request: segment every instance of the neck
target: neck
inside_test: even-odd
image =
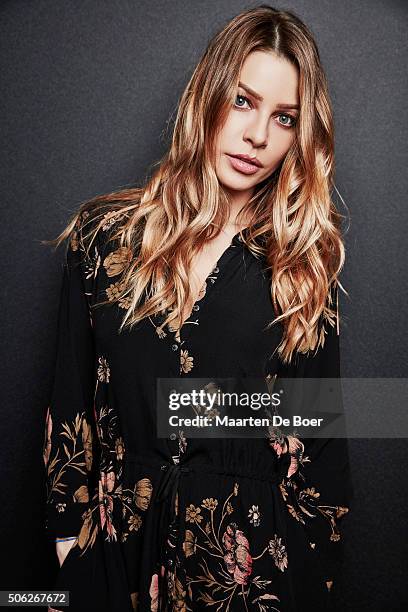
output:
[[[254,192],[253,188],[245,191],[238,191],[228,190],[228,194],[230,199],[230,214],[229,219],[225,227],[237,227],[238,230],[242,225],[239,227],[236,226],[236,219],[240,211],[247,203],[252,196]],[[244,225],[245,227],[245,221],[243,221]]]

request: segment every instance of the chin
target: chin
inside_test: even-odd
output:
[[[239,184],[236,182],[219,180],[220,184],[227,190],[231,192],[237,192],[249,190],[248,189],[252,186],[247,184],[248,185]]]
[[[254,186],[254,181],[248,176],[242,175],[242,177],[237,176],[235,173],[227,172],[217,173],[218,180],[224,187],[232,191],[239,191],[246,190]]]

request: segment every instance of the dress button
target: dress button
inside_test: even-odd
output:
[[[172,350],[175,351],[179,350],[178,349],[178,345],[177,344],[173,344],[172,346]]]
[[[173,440],[174,440],[178,437],[177,436],[175,433],[171,433],[170,435],[170,439]]]
[[[172,567],[174,562],[172,561],[174,560],[170,559],[168,561],[168,567],[172,568],[170,567]]]

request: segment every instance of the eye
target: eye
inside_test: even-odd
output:
[[[251,108],[252,106],[250,101],[246,96],[239,94],[237,94],[235,100],[235,106],[239,108],[243,108],[244,107],[240,104],[238,104],[236,103],[238,99],[246,101],[250,106]]]
[[[295,126],[297,121],[295,117],[291,115],[287,114],[282,114],[282,113],[277,116],[279,117],[284,117],[285,119],[286,120],[282,123],[279,124],[286,128],[291,128]]]

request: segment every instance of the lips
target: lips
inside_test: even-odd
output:
[[[249,175],[254,174],[260,170],[260,167],[249,161],[248,162],[248,158],[241,158],[244,156],[235,156],[226,154],[229,159],[231,165],[233,169],[243,174]]]
[[[262,167],[262,165],[260,161],[255,158],[251,158],[250,156],[242,154],[238,154],[236,155],[232,155],[230,156],[239,159],[240,159],[245,162],[256,166],[258,167]]]

